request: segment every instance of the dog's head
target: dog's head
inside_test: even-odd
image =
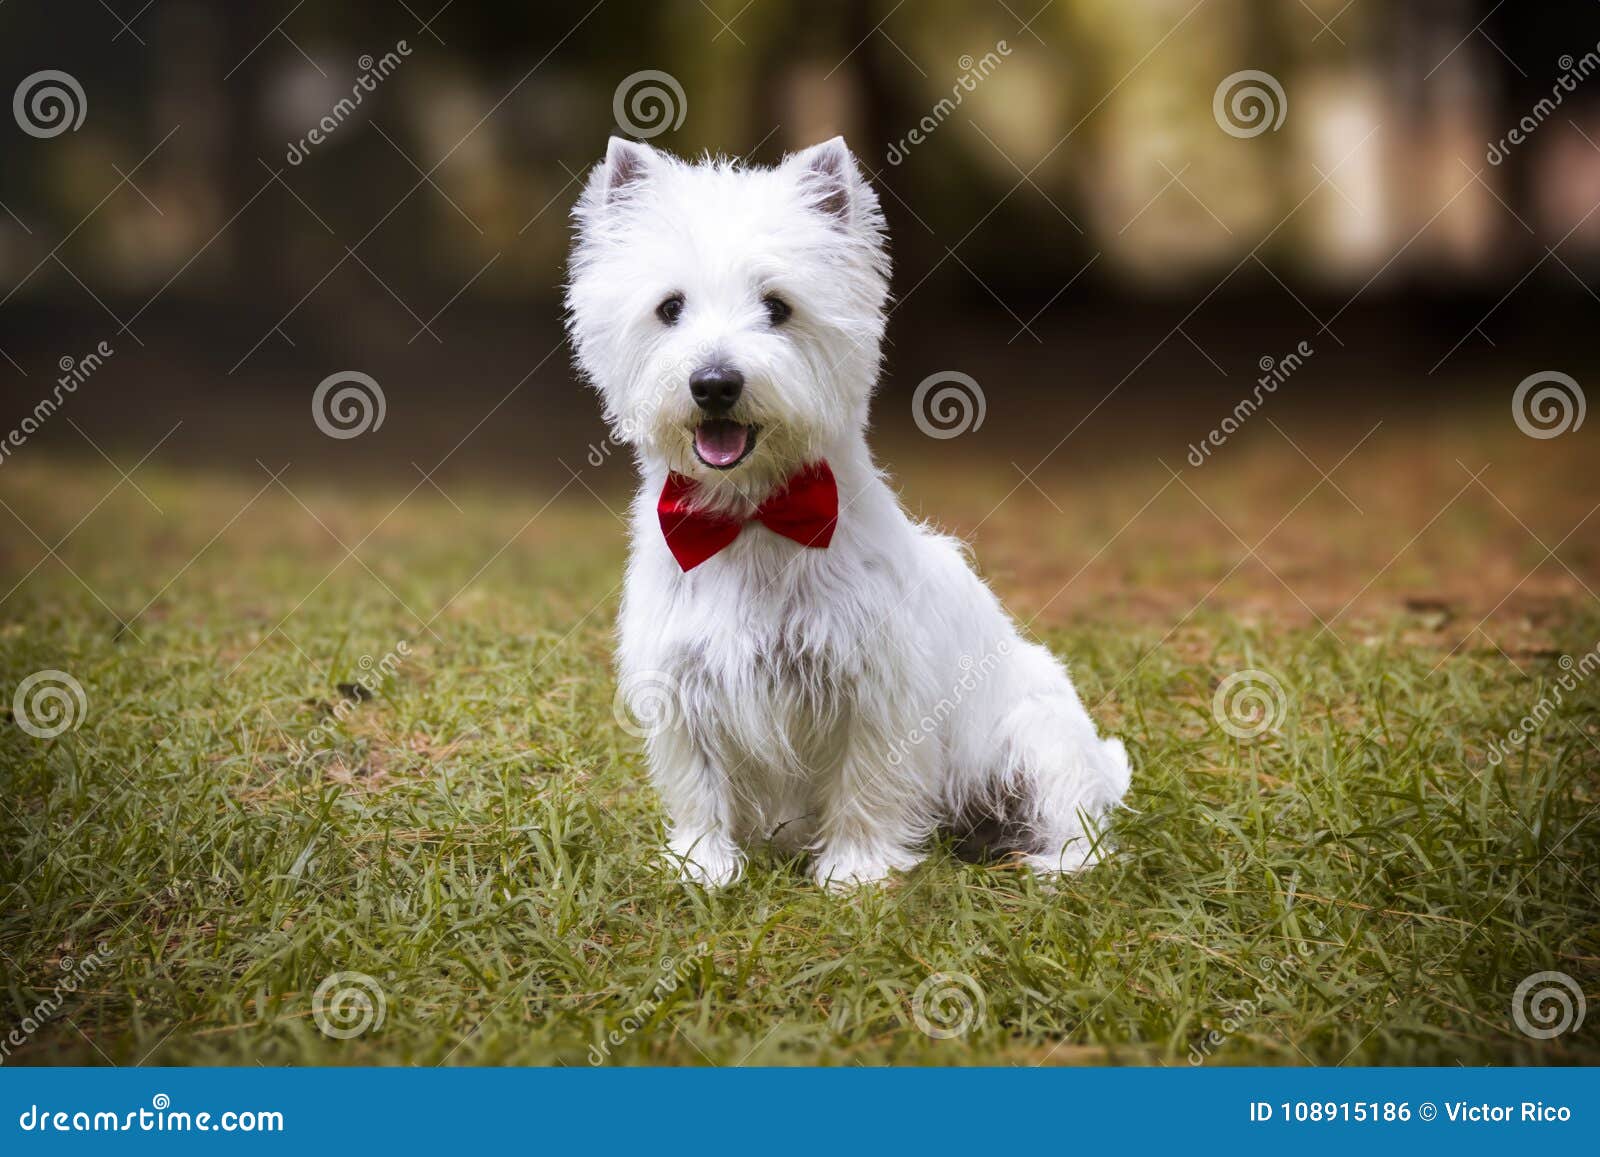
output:
[[[878,202],[841,137],[790,156],[774,168],[754,168],[720,160],[691,164],[637,143],[614,138],[574,210],[577,223],[567,296],[569,326],[582,372],[597,389],[615,437],[635,447],[643,458],[699,480],[711,500],[752,500],[865,428],[868,400],[878,372],[888,277],[885,228]]]

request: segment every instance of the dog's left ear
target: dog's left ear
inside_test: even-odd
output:
[[[797,153],[790,161],[802,172],[802,179],[811,191],[817,208],[846,227],[853,223],[860,175],[855,160],[842,136],[835,137]]]

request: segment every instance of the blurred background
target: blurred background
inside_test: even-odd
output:
[[[821,4],[776,0],[555,1],[533,5],[410,0],[206,4],[193,0],[12,0],[0,7],[0,58],[13,115],[0,132],[0,427],[16,429],[70,366],[85,380],[0,463],[0,489],[22,459],[240,472],[259,480],[264,465],[365,489],[506,485],[539,502],[566,486],[615,505],[631,484],[625,455],[612,452],[562,339],[560,299],[572,201],[611,133],[625,133],[686,155],[709,151],[770,163],[787,151],[843,132],[881,194],[893,236],[895,306],[874,438],[911,489],[958,457],[1001,493],[1069,507],[1075,474],[1137,461],[1158,480],[1192,467],[1208,479],[1262,454],[1311,482],[1360,443],[1397,474],[1351,459],[1345,487],[1374,479],[1380,505],[1411,493],[1402,468],[1420,458],[1455,489],[1457,451],[1429,458],[1443,427],[1477,415],[1540,460],[1534,476],[1558,496],[1582,497],[1582,428],[1559,444],[1520,438],[1506,408],[1519,381],[1550,370],[1584,382],[1600,312],[1600,8],[1584,0],[1527,5],[1483,0],[894,0]],[[386,400],[382,425],[354,438],[329,438],[310,419],[313,390],[342,370],[370,375]],[[917,383],[949,371],[977,382],[984,410],[957,439],[924,435],[911,405]],[[1199,447],[1271,371],[1267,408],[1212,455]],[[1266,472],[1273,507],[1225,515],[1269,527],[1299,491]],[[931,511],[975,535],[987,500]],[[29,100],[51,84],[67,94],[69,127]],[[1427,508],[1397,530],[1396,547],[1428,517]]]
[[[717,942],[723,978],[627,1055],[673,1062],[947,1060],[896,1011],[944,960],[984,978],[993,1026],[984,1063],[1182,1061],[1199,1032],[1250,993],[1235,1056],[1275,1062],[1562,1062],[1591,1056],[1594,1035],[1557,1042],[1507,1019],[1519,978],[1570,969],[1596,1004],[1593,870],[1600,761],[1600,418],[1585,413],[1600,357],[1600,4],[1592,0],[478,0],[0,0],[0,839],[0,1006],[37,1036],[0,1060],[461,1063],[577,1058],[662,978],[657,961]],[[763,890],[716,908],[644,882],[660,823],[610,669],[633,470],[574,371],[561,320],[570,208],[612,133],[761,163],[842,132],[880,195],[893,237],[893,309],[871,440],[911,512],[973,543],[976,564],[1025,631],[1067,658],[1098,727],[1127,739],[1138,768],[1125,867],[1020,907],[1002,878],[925,890],[894,920]],[[329,1041],[312,1007],[349,968],[389,992],[387,1035]],[[102,943],[117,961],[55,1014],[43,994]],[[1329,950],[1279,990],[1261,947],[1311,938]],[[1234,728],[1223,710],[1241,675],[1264,680],[1280,710]],[[1550,716],[1558,673],[1590,680]]]

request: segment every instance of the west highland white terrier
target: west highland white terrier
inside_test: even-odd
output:
[[[598,392],[614,438],[633,447],[641,476],[619,625],[619,698],[643,723],[649,769],[669,816],[668,851],[685,878],[715,887],[736,881],[752,848],[810,852],[814,879],[836,889],[880,880],[919,862],[935,832],[950,831],[964,851],[1019,854],[1042,872],[1075,871],[1101,858],[1100,824],[1129,788],[1130,766],[1121,741],[1100,738],[1064,667],[1043,647],[1024,641],[996,598],[970,567],[960,543],[911,521],[872,459],[865,437],[885,326],[889,268],[883,213],[841,137],[762,169],[724,160],[690,164],[642,144],[614,138],[575,208],[576,230],[567,297],[570,330],[581,371]]]

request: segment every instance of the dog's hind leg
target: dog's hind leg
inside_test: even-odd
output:
[[[1108,849],[1104,830],[1110,811],[1120,802],[1129,785],[1132,771],[1121,740],[1099,738],[1077,699],[1050,695],[1031,698],[1011,707],[1001,722],[1000,759],[985,793],[997,804],[996,812],[1031,866],[1043,872],[1075,871],[1098,864]]]

